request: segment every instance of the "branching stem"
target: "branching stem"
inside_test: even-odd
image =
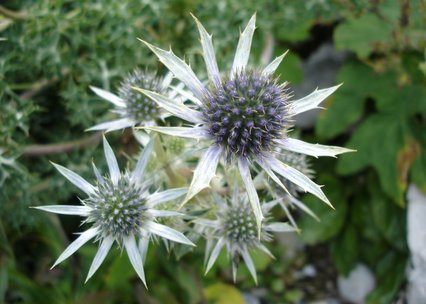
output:
[[[67,142],[53,144],[37,145],[31,145],[24,148],[23,155],[31,157],[64,153],[79,149],[91,145],[97,145],[101,140],[102,136],[102,132],[98,132],[90,136],[80,139]]]

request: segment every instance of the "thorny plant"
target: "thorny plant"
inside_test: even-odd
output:
[[[286,232],[298,230],[296,224],[285,206],[290,203],[309,213],[309,209],[295,197],[298,192],[310,192],[332,207],[320,186],[313,182],[305,155],[333,157],[353,150],[339,147],[311,144],[289,136],[294,116],[318,107],[320,103],[334,92],[339,86],[314,91],[306,97],[294,100],[287,83],[282,81],[274,74],[285,55],[278,57],[265,67],[253,67],[248,65],[256,18],[254,14],[240,36],[231,70],[220,73],[218,67],[211,37],[200,22],[194,17],[200,36],[208,77],[206,81],[199,79],[188,65],[171,51],[166,51],[141,40],[171,72],[164,79],[153,72],[135,70],[122,82],[117,95],[99,88],[91,87],[96,94],[113,104],[119,119],[102,123],[89,129],[110,131],[131,127],[140,127],[151,137],[157,132],[176,137],[197,140],[202,151],[188,188],[158,190],[163,183],[149,173],[145,170],[154,146],[154,140],[144,141],[145,147],[132,172],[120,172],[114,153],[104,137],[104,149],[110,175],[101,175],[93,164],[96,181],[94,185],[68,169],[55,164],[59,172],[89,196],[81,201],[82,206],[45,206],[38,209],[61,214],[78,215],[87,218],[82,222],[92,227],[80,235],[60,256],[54,266],[64,260],[93,238],[101,243],[87,276],[88,280],[100,266],[114,242],[126,249],[132,265],[145,285],[144,263],[149,241],[153,238],[193,245],[187,235],[202,235],[207,239],[206,260],[206,272],[212,267],[222,248],[226,247],[231,260],[234,281],[240,256],[246,264],[253,278],[257,283],[255,267],[248,250],[258,249],[271,256],[263,242],[272,240],[274,232]],[[223,184],[233,192],[231,196],[212,188],[209,202],[212,212],[207,212],[208,218],[198,215],[184,216],[182,207],[195,197],[199,197],[202,190],[208,188],[219,167],[223,168]],[[270,188],[274,201],[261,204],[252,175],[252,169],[256,166],[267,175],[258,176],[271,179],[278,185]],[[279,203],[286,211],[290,224],[270,221],[269,210]],[[173,116],[184,121],[184,126],[164,125],[164,118]],[[231,182],[230,172],[235,168],[238,172],[237,179]],[[164,153],[160,148],[155,150],[156,160],[160,159]],[[172,75],[180,81],[179,85],[171,87]],[[182,201],[177,201],[182,195],[187,195]],[[159,223],[169,223],[171,227]]]

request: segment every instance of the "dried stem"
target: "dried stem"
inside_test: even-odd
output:
[[[26,13],[24,12],[18,12],[10,10],[1,5],[0,6],[0,15],[2,15],[10,19],[17,20],[26,20],[28,17]]]
[[[61,79],[57,76],[54,77],[50,79],[43,79],[35,83],[33,86],[30,90],[26,91],[20,95],[20,98],[25,100],[33,97],[45,89],[53,85],[59,81]],[[66,75],[70,72],[69,69],[64,69],[61,74],[61,76],[65,76]]]
[[[31,145],[24,148],[23,155],[30,157],[65,153],[82,148],[91,145],[97,145],[101,140],[102,136],[102,132],[98,132],[90,136],[80,139],[72,141],[60,143],[53,144],[37,145]]]

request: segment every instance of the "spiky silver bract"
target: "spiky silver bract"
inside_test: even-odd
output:
[[[314,171],[311,168],[309,161],[305,154],[296,153],[289,151],[284,150],[279,152],[279,157],[281,161],[285,163],[299,171],[311,179],[314,175]],[[283,182],[291,196],[298,197],[300,192],[303,192],[303,189],[293,183],[290,182],[284,178],[281,178]]]
[[[273,232],[292,232],[297,230],[295,228],[286,223],[270,222],[268,215],[269,211],[277,202],[267,202],[262,205],[262,211],[265,217],[262,222],[259,237],[255,217],[250,206],[247,195],[239,192],[237,187],[234,187],[232,198],[224,198],[218,195],[214,195],[214,203],[217,207],[216,218],[212,220],[210,219],[201,219],[195,220],[196,225],[201,226],[200,231],[202,231],[207,241],[206,248],[206,273],[212,268],[222,249],[225,247],[231,261],[233,278],[235,282],[239,262],[242,258],[255,282],[257,283],[256,270],[252,259],[250,255],[250,251],[255,250],[259,250],[273,258],[272,254],[263,243],[271,241]]]
[[[265,186],[269,189],[273,196],[284,211],[290,223],[296,228],[298,227],[294,218],[290,210],[291,207],[295,207],[313,217],[314,219],[319,220],[313,211],[301,201],[299,199],[300,194],[304,190],[297,185],[282,177],[280,179],[286,190],[286,192],[283,188],[276,184],[271,185],[266,181],[264,181]],[[310,165],[307,155],[279,149],[278,151],[280,160],[304,174],[306,176],[310,178],[314,177],[314,172]]]
[[[146,286],[143,265],[151,236],[162,238],[188,245],[195,245],[180,232],[159,223],[158,219],[165,217],[181,216],[183,214],[163,209],[161,205],[167,202],[177,199],[186,193],[187,189],[183,188],[170,189],[162,192],[149,193],[153,179],[144,178],[145,171],[153,146],[153,141],[149,142],[141,154],[133,172],[120,172],[116,158],[106,139],[104,138],[104,151],[109,169],[109,176],[102,176],[94,164],[93,167],[96,178],[96,184],[92,185],[77,174],[62,166],[54,164],[58,171],[88,196],[86,199],[81,200],[82,206],[66,206],[56,205],[36,207],[38,209],[59,214],[78,215],[86,218],[82,223],[88,223],[93,226],[84,232],[74,241],[68,247],[58,258],[53,267],[69,257],[83,245],[94,238],[100,242],[100,246],[91,266],[86,281],[95,273],[102,263],[114,242],[125,248],[131,263],[140,278]]]
[[[275,151],[276,147],[295,152],[313,156],[333,156],[352,151],[345,148],[310,144],[288,137],[287,126],[292,117],[306,111],[317,108],[321,102],[333,93],[339,86],[318,90],[299,100],[290,100],[284,87],[272,76],[283,59],[285,54],[272,61],[269,65],[262,69],[247,68],[256,18],[254,14],[240,36],[231,71],[224,73],[223,78],[219,72],[211,36],[194,16],[200,34],[204,60],[206,64],[209,80],[209,87],[203,84],[188,65],[171,51],[166,51],[141,40],[159,59],[194,95],[195,109],[178,103],[160,94],[147,90],[139,90],[152,99],[161,107],[177,117],[193,123],[193,127],[148,127],[148,129],[175,136],[190,138],[206,142],[209,146],[196,167],[191,184],[183,204],[187,202],[210,184],[222,156],[235,159],[248,194],[248,198],[255,217],[259,231],[264,217],[250,171],[250,164],[257,163],[271,178],[285,189],[277,174],[295,184],[305,191],[313,194],[331,206],[321,188],[301,172],[280,161]],[[277,106],[276,113],[267,103]],[[261,89],[256,93],[249,90],[255,90],[258,85]],[[269,128],[272,132],[268,133]]]

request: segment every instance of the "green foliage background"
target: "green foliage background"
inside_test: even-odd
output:
[[[305,299],[320,299],[326,291],[309,292],[294,279],[293,273],[309,262],[331,258],[330,271],[346,275],[359,261],[367,264],[377,276],[377,287],[368,297],[369,303],[388,303],[397,296],[404,283],[408,251],[406,243],[405,193],[410,182],[426,192],[426,114],[425,2],[420,0],[352,1],[301,1],[295,0],[227,1],[174,0],[170,1],[71,1],[61,0],[29,1],[20,0],[0,5],[0,61],[0,302],[17,303],[155,303],[242,302],[241,290],[266,289],[264,301],[290,303]],[[226,257],[221,257],[218,266],[204,278],[202,269],[203,245],[177,262],[160,245],[150,251],[146,271],[150,289],[146,291],[119,250],[114,251],[94,279],[84,284],[85,275],[97,246],[86,246],[68,262],[50,271],[50,266],[79,228],[79,220],[42,214],[28,207],[49,203],[66,204],[76,200],[75,189],[54,171],[49,161],[60,163],[89,178],[90,161],[103,162],[101,148],[95,144],[65,153],[50,155],[33,155],[34,145],[74,141],[90,135],[84,129],[111,118],[106,103],[99,100],[87,88],[92,85],[114,90],[123,76],[136,66],[164,69],[135,37],[141,37],[162,47],[171,46],[179,56],[185,55],[198,75],[205,73],[196,28],[188,12],[193,12],[214,36],[220,67],[230,66],[239,30],[257,10],[258,27],[253,44],[253,63],[258,64],[265,43],[272,36],[275,42],[274,55],[290,49],[290,53],[278,72],[293,84],[302,83],[304,78],[300,65],[322,42],[331,41],[337,50],[348,51],[348,56],[338,72],[336,83],[345,83],[326,103],[326,111],[321,112],[314,129],[304,130],[300,136],[308,141],[348,146],[359,151],[335,160],[313,160],[318,183],[326,185],[325,191],[337,209],[334,213],[309,195],[303,198],[321,219],[319,223],[306,216],[300,216],[301,238],[308,246],[305,254],[289,259],[284,245],[276,242],[270,246],[278,260],[272,261],[260,255],[255,256],[260,285],[255,287],[244,268],[236,286],[231,284]],[[128,134],[117,132],[109,136],[115,149],[128,156],[137,151]],[[309,248],[326,248],[326,255],[311,257]]]

